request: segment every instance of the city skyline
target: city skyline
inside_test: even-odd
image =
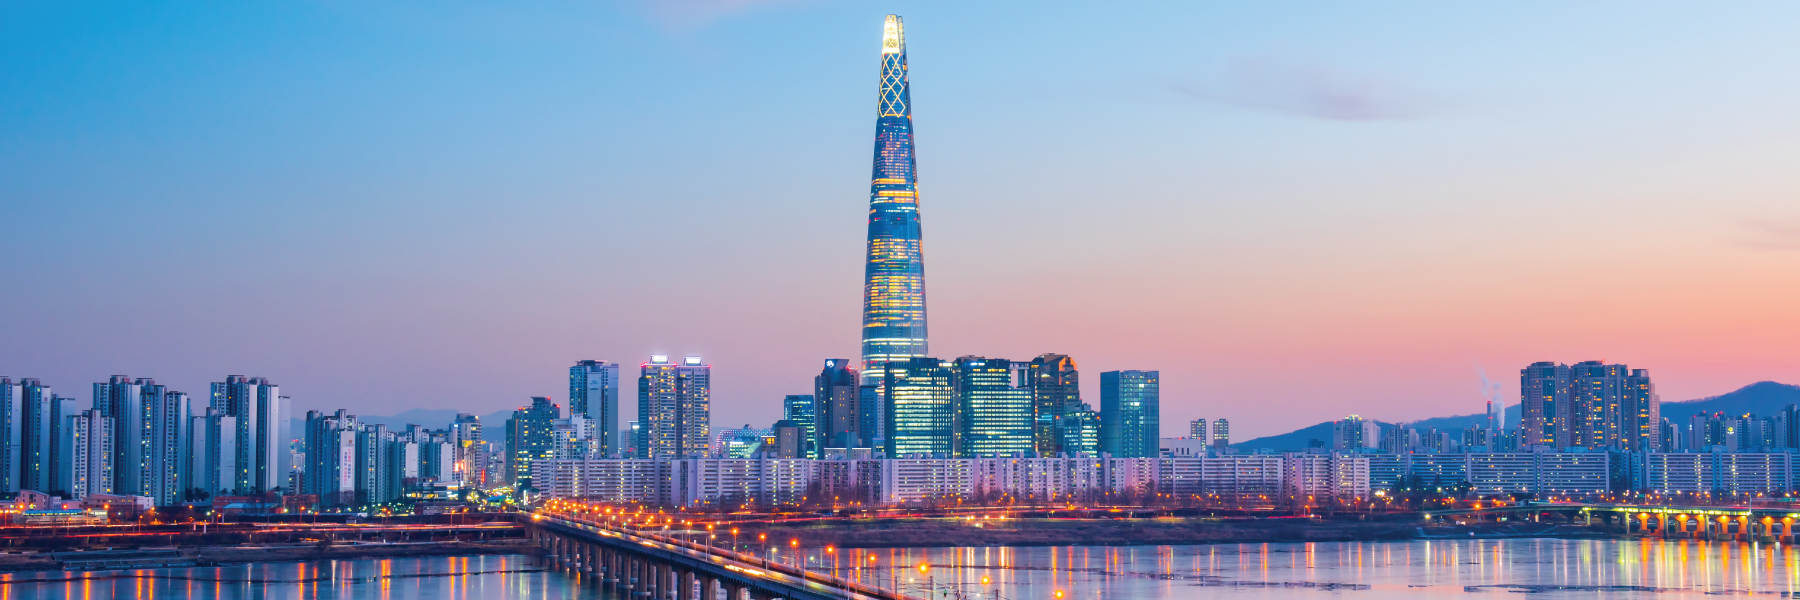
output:
[[[387,13],[351,6],[246,7],[206,14],[145,7],[90,31],[59,29],[78,7],[12,8],[0,48],[16,84],[0,92],[0,194],[21,227],[0,240],[0,276],[36,291],[0,298],[0,326],[18,341],[0,348],[0,370],[71,391],[120,373],[145,373],[196,398],[223,373],[260,373],[283,383],[296,415],[352,405],[372,415],[435,407],[485,414],[545,395],[563,403],[571,361],[699,353],[716,366],[715,424],[764,423],[787,394],[806,394],[821,359],[852,355],[868,152],[867,102],[875,21],[892,9],[910,23],[932,220],[934,357],[1072,355],[1090,374],[1080,396],[1094,404],[1101,371],[1160,370],[1164,436],[1193,417],[1229,418],[1240,440],[1355,413],[1388,422],[1481,411],[1489,379],[1518,399],[1511,371],[1541,359],[1602,360],[1652,369],[1667,402],[1717,395],[1756,381],[1800,381],[1791,273],[1797,259],[1783,134],[1799,129],[1777,58],[1795,49],[1762,10],[1557,8],[1558,24],[1470,7],[1413,10],[1325,7],[1298,21],[1263,7],[996,8],[750,5],[709,16],[647,14],[631,7],[523,8],[498,21],[486,6],[451,14],[408,5]],[[1055,32],[1059,88],[1022,66],[1045,60],[1044,31]],[[1735,32],[1689,48],[1662,43],[1693,26]],[[718,138],[755,140],[753,153]]]

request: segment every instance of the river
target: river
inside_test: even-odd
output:
[[[809,568],[828,569],[886,587],[897,584],[917,596],[934,584],[939,596],[1006,600],[1235,598],[1260,599],[1451,598],[1530,592],[1570,598],[1692,598],[1758,594],[1789,596],[1800,589],[1800,557],[1792,545],[1673,541],[1510,539],[1484,540],[1165,546],[886,549],[832,551],[805,549]],[[604,589],[592,577],[547,568],[545,559],[525,556],[474,556],[243,565],[217,568],[144,570],[128,573],[15,573],[0,576],[0,599],[178,599],[511,600],[614,599],[622,596]]]

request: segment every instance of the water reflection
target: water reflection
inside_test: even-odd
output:
[[[1488,540],[1175,546],[879,549],[806,550],[807,568],[918,596],[931,592],[970,599],[1085,598],[1163,599],[1217,597],[1265,598],[1392,597],[1426,598],[1516,592],[1560,591],[1591,597],[1695,598],[1723,594],[1767,593],[1790,595],[1800,590],[1800,559],[1792,546],[1722,542],[1520,539]],[[0,600],[47,598],[105,599],[120,598],[412,600],[621,599],[591,576],[552,569],[540,558],[518,556],[473,556],[264,564],[202,569],[164,569],[117,573],[17,573],[0,575]]]

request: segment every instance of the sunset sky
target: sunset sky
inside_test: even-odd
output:
[[[1716,395],[1762,379],[1800,384],[1800,176],[1800,3],[1578,3],[898,3],[713,0],[658,2],[290,1],[278,2],[0,3],[0,367],[0,375],[38,378],[87,404],[90,384],[115,373],[150,378],[195,395],[230,373],[271,377],[299,407],[379,414],[438,407],[486,414],[544,394],[565,401],[567,367],[580,358],[639,364],[652,353],[701,354],[714,368],[714,427],[770,424],[785,393],[808,393],[824,358],[856,358],[881,17],[904,16],[911,69],[933,355],[1025,359],[1049,351],[1075,356],[1094,406],[1101,370],[1160,369],[1164,435],[1181,434],[1192,417],[1230,418],[1238,440],[1353,414],[1392,422],[1482,410],[1482,372],[1516,403],[1519,368],[1533,361],[1607,360],[1650,370],[1665,402]]]

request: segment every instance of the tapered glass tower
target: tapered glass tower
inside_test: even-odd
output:
[[[900,17],[890,14],[886,19],[883,38],[882,65],[869,214],[862,347],[865,381],[880,381],[887,361],[900,361],[927,355],[926,306],[912,124],[903,29]]]

